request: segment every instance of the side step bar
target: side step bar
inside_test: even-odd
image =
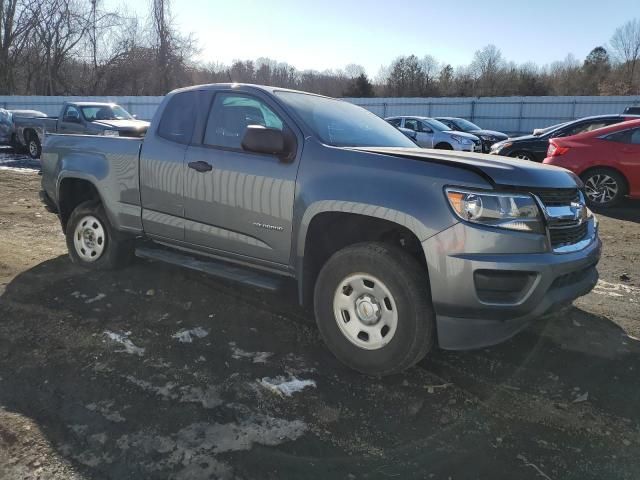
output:
[[[272,291],[280,289],[284,283],[282,278],[253,270],[209,259],[199,258],[193,255],[162,248],[155,248],[144,246],[138,246],[135,253],[137,257],[146,259],[159,261],[201,272],[217,277]]]

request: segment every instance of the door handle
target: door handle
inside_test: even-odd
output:
[[[202,173],[207,172],[212,170],[212,165],[204,161],[197,161],[195,162],[190,162],[188,163],[188,167],[197,171],[198,172]]]

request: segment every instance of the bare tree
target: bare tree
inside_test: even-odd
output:
[[[638,63],[640,60],[640,19],[634,19],[617,28],[610,41],[613,51],[625,70],[628,88],[628,95],[634,90],[635,75]]]
[[[29,37],[34,27],[34,12],[39,11],[38,3],[32,0],[0,0],[0,93],[5,94],[13,92],[16,66],[28,42]]]
[[[499,75],[504,66],[504,61],[501,52],[496,46],[491,44],[486,46],[475,52],[473,60],[470,67],[478,83],[480,95],[495,95],[499,90],[497,83],[499,79]]]

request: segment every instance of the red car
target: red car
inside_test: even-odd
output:
[[[551,139],[544,163],[565,168],[577,174],[584,181],[587,200],[594,207],[608,207],[616,205],[623,197],[640,198],[640,120],[632,120],[568,137]]]

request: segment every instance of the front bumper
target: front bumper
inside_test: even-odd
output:
[[[438,341],[441,348],[455,350],[480,348],[496,344],[508,339],[530,324],[534,319],[569,304],[577,298],[588,293],[597,284],[598,276],[596,268],[601,252],[601,242],[596,233],[592,242],[580,251],[561,254],[549,252],[544,236],[525,233],[507,232],[460,223],[422,242],[429,270],[433,303],[436,314]],[[477,280],[487,274],[491,275],[514,276],[522,289],[508,295],[492,295],[492,291],[482,290]]]
[[[58,209],[55,203],[47,193],[45,190],[40,190],[39,193],[39,197],[41,201],[45,207],[45,209],[51,213],[58,213]]]

